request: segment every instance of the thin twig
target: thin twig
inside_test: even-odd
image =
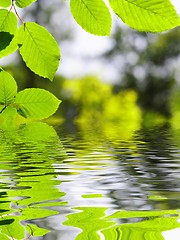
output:
[[[14,10],[16,15],[22,24],[24,24],[23,20],[22,19],[18,13],[14,3],[16,1],[12,0],[12,7]]]

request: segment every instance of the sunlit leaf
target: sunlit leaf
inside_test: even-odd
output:
[[[9,236],[6,235],[2,233],[0,233],[0,239],[3,240],[9,240],[10,239]]]
[[[92,1],[86,0],[71,0],[70,3],[71,11],[73,16],[77,22],[82,28],[91,33],[97,35],[110,35],[111,25],[111,16],[109,10],[105,4],[103,0],[90,0]]]
[[[16,0],[16,2],[15,2],[18,7],[23,8],[28,6],[34,2],[38,0]]]
[[[48,78],[51,80],[53,80],[54,75],[59,65],[60,55],[60,53],[58,45],[52,35],[43,27],[35,23],[31,22],[27,22],[20,27],[18,37],[18,42],[20,49],[20,53],[27,66],[34,72],[39,75],[43,77]]]
[[[11,106],[6,106],[8,107],[5,107],[2,111],[3,122],[1,126],[1,128],[6,129],[10,130],[9,131],[14,128],[14,120],[17,113],[17,112],[16,108],[15,108]]]
[[[43,89],[33,88],[29,88],[31,89],[26,89],[22,91],[18,92],[15,101],[18,107],[18,113],[24,117],[26,118],[41,119],[46,118],[50,116],[55,113],[61,101],[54,96],[54,95],[47,91]]]
[[[15,37],[14,36],[17,30],[17,19],[14,13],[7,11],[9,10],[1,9],[0,12],[0,40],[1,38],[0,45],[0,58],[10,54],[17,50],[17,42]]]
[[[137,1],[131,0],[110,0],[110,4],[115,13],[122,19],[122,21],[131,27],[139,31],[160,32],[173,28],[180,25],[180,21],[178,15],[175,10],[173,5],[172,4],[169,0],[135,0]]]
[[[11,0],[0,0],[0,6],[5,7],[7,7],[11,5]]]
[[[17,93],[17,86],[15,81],[13,77],[8,73],[6,71],[0,70],[0,102],[2,105],[6,105],[14,102],[14,99]]]
[[[17,29],[17,20],[16,16],[13,12],[9,12],[9,11],[4,9],[0,9],[0,32],[8,32],[13,35],[14,35]]]
[[[53,127],[50,126],[45,123],[41,122],[32,122],[30,123],[25,125],[21,130],[21,132],[20,132],[23,137],[23,142],[27,142],[26,141],[30,142],[34,142],[37,144],[43,141],[43,142],[47,142],[51,141],[52,138],[57,138],[57,134]]]

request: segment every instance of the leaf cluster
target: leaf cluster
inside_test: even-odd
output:
[[[73,16],[77,23],[85,30],[92,34],[101,36],[110,35],[112,24],[112,16],[111,12],[114,12],[126,25],[139,31],[154,32],[161,32],[171,29],[180,25],[179,17],[170,0],[109,0],[109,2],[104,0],[70,0],[70,9]],[[42,77],[47,78],[52,81],[59,65],[60,59],[60,49],[54,37],[42,26],[33,22],[24,22],[19,15],[17,9],[27,7],[38,0],[0,0],[0,58],[13,53],[18,49],[22,58],[30,70]],[[0,79],[7,79],[0,82],[1,94],[0,111],[2,111],[8,106],[12,106],[23,116],[27,118],[32,117],[38,119],[44,118],[54,113],[60,101],[52,97],[51,94],[39,89],[28,89],[21,92],[17,93],[17,87],[13,78],[1,70],[0,75]],[[18,28],[18,20],[20,20],[21,25]]]
[[[180,21],[178,15],[173,6],[170,0],[109,0],[108,5],[102,0],[70,0],[70,4],[71,12],[75,19],[84,29],[93,34],[100,35],[110,35],[111,27],[112,23],[111,16],[110,12],[114,12],[122,21],[130,27],[139,31],[152,32],[160,32],[165,31],[171,29],[180,25]]]
[[[59,65],[60,57],[60,51],[57,42],[49,32],[43,27],[33,22],[23,22],[17,11],[17,7],[25,7],[31,4],[34,0],[18,0],[16,1],[4,0],[0,2],[0,53],[0,57],[3,57],[12,53],[18,49],[26,65],[35,73],[52,81]],[[11,75],[1,69],[0,72],[0,112],[3,113],[8,109],[13,108],[13,112],[17,112],[25,118],[42,119],[51,116],[57,109],[61,101],[49,92],[42,89],[26,89],[18,93],[17,92],[17,86],[15,81]],[[8,110],[4,116],[10,116],[12,112]],[[22,24],[18,27],[18,18]]]
[[[54,96],[54,95],[47,91],[43,89],[35,88],[28,88],[23,90],[19,92],[17,92],[17,87],[16,82],[12,76],[8,73],[4,71],[1,68],[0,73],[0,112],[3,113],[3,116],[6,120],[6,114],[8,108],[8,115],[12,114],[14,115],[17,113],[26,118],[38,119],[39,120],[46,118],[52,115],[57,109],[61,101]],[[13,109],[14,110],[9,110],[9,109]]]

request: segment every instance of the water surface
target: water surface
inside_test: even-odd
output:
[[[29,123],[12,130],[0,129],[0,200],[1,204],[0,213],[1,217],[0,224],[0,239],[8,239],[81,240],[91,239],[96,240],[120,240],[136,239],[141,240],[172,239],[172,234],[180,229],[180,151],[180,131],[174,129],[168,124],[161,125],[151,128],[142,128],[136,131],[127,130],[117,126],[110,130],[92,129],[65,130],[62,126],[51,126],[45,123]]]

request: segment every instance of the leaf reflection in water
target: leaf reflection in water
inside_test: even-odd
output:
[[[67,204],[59,199],[66,194],[61,192],[56,188],[61,182],[56,179],[56,174],[53,167],[53,162],[62,162],[66,155],[58,136],[53,128],[45,123],[37,122],[27,124],[23,125],[16,129],[10,131],[6,128],[0,130],[0,169],[1,173],[0,178],[0,201],[1,205],[0,214],[0,240],[13,239],[28,239],[31,235],[36,236],[41,236],[47,233],[49,229],[44,229],[34,224],[32,220],[44,218],[59,213],[50,207]]]
[[[30,123],[13,130],[5,129],[0,130],[0,207],[0,239],[5,239],[58,240],[110,240],[159,240],[166,239],[164,233],[172,229],[180,229],[179,218],[179,192],[179,147],[172,142],[173,138],[170,134],[170,129],[166,127],[162,129],[142,130],[133,134],[129,134],[127,139],[118,132],[114,131],[113,135],[101,135],[97,132],[90,135],[88,130],[87,134],[83,131],[77,134],[62,134],[56,125],[57,131],[61,137],[61,141],[52,127],[44,123]]]
[[[64,225],[73,226],[82,229],[82,232],[74,239],[79,240],[90,240],[88,239],[98,240],[102,239],[109,240],[126,240],[130,239],[147,240],[163,240],[164,238],[161,232],[165,231],[180,227],[180,223],[177,221],[180,216],[179,212],[175,210],[155,211],[117,211],[111,215],[107,216],[105,212],[108,208],[96,207],[78,207],[73,209],[79,211],[68,215],[68,220],[64,222]],[[122,219],[133,219],[137,222],[126,224],[117,224]]]

